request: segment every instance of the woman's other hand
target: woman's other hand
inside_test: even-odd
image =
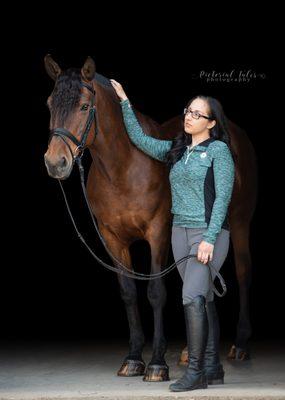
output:
[[[199,243],[197,258],[199,261],[205,264],[206,264],[210,261],[212,261],[213,257],[214,245],[209,243],[205,241],[201,241],[200,245]]]
[[[128,99],[124,90],[121,84],[113,79],[110,79],[110,81],[113,87],[121,101]]]

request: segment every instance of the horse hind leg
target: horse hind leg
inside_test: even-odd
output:
[[[233,360],[239,360],[243,361],[250,358],[248,342],[252,332],[249,313],[249,292],[252,276],[252,267],[250,250],[249,245],[249,235],[250,229],[249,222],[231,227],[231,235],[234,251],[235,267],[239,288],[239,299],[240,303],[239,318],[237,328],[235,341],[230,350],[227,356],[228,359]]]

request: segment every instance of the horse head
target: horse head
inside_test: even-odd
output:
[[[44,156],[45,164],[49,175],[54,178],[60,179],[64,179],[68,178],[73,168],[75,159],[80,156],[85,148],[91,146],[96,135],[95,91],[93,85],[96,69],[95,64],[92,58],[88,57],[81,69],[72,68],[62,71],[58,64],[54,61],[50,55],[47,55],[44,60],[46,70],[48,74],[55,82],[54,88],[47,101],[47,104],[50,111],[50,137],[47,151]]]

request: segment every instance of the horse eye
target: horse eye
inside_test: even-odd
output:
[[[86,111],[87,110],[89,105],[87,104],[83,104],[81,108],[81,111]]]

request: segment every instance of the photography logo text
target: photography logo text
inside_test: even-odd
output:
[[[254,81],[267,79],[265,73],[261,73],[251,69],[245,70],[238,70],[234,69],[229,71],[214,71],[216,70],[209,71],[201,70],[198,74],[194,74],[193,77],[195,79],[199,79],[208,83],[249,83]]]

